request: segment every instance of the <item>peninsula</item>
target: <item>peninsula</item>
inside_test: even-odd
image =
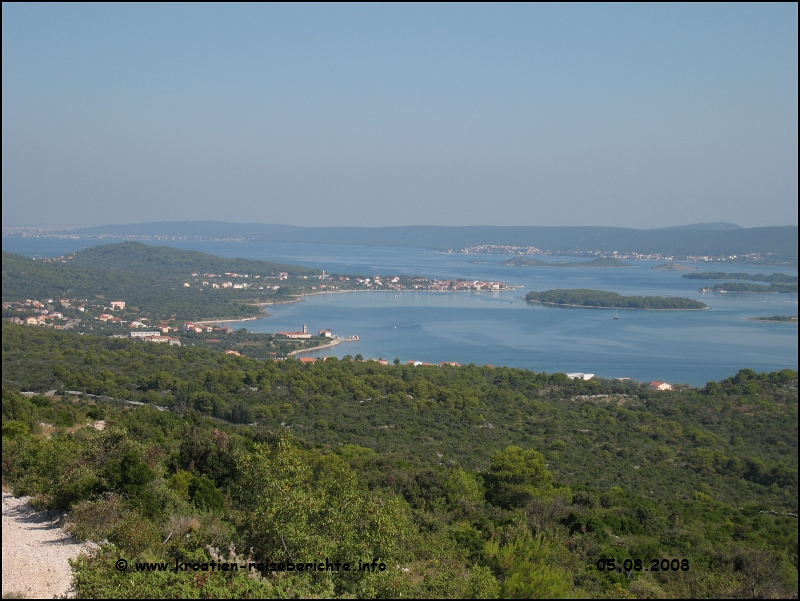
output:
[[[623,296],[613,292],[588,289],[556,289],[542,292],[531,291],[525,297],[527,302],[564,306],[588,308],[619,309],[666,310],[696,310],[709,309],[704,303],[690,299],[678,297],[638,296]]]

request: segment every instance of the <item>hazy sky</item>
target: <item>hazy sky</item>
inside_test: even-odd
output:
[[[653,227],[728,220],[743,226],[797,224],[798,114],[798,4],[706,5],[364,5],[2,4],[2,217],[5,225],[90,224],[196,219],[308,225],[609,225]]]

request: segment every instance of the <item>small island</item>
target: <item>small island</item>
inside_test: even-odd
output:
[[[687,266],[675,263],[667,263],[652,267],[651,269],[655,270],[668,271],[689,271],[696,270],[699,268],[691,266]]]
[[[666,310],[698,310],[709,309],[704,303],[686,298],[677,297],[637,296],[623,296],[613,292],[588,289],[556,289],[542,292],[531,291],[525,297],[527,302],[564,306],[588,308],[619,309]]]
[[[739,272],[730,273],[722,272],[700,272],[698,273],[686,274],[681,277],[690,279],[731,280],[738,280],[784,284],[798,284],[798,277],[781,273],[773,273],[769,275],[761,274],[750,274]]]
[[[717,284],[712,287],[704,287],[700,288],[700,292],[719,292],[724,293],[728,292],[737,293],[790,293],[798,293],[798,283],[788,284],[773,283],[768,286],[757,284],[738,282],[728,282]]]
[[[765,316],[749,318],[750,321],[769,322],[792,323],[798,323],[798,316],[787,316],[775,315],[773,316]]]
[[[552,266],[553,264],[548,262],[523,256],[518,256],[511,259],[501,262],[500,265],[509,266]]]
[[[635,266],[617,259],[611,258],[596,258],[589,261],[581,262],[563,262],[552,263],[522,256],[519,256],[500,263],[501,265],[512,266],[531,266],[552,267],[575,268],[616,268],[620,267],[629,268]]]

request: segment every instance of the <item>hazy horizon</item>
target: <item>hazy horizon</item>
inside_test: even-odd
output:
[[[3,223],[17,226],[102,225],[191,220],[326,227],[452,226],[483,225],[609,226],[648,229],[722,221],[745,227],[797,225],[797,4],[601,5],[213,5],[3,4]]]

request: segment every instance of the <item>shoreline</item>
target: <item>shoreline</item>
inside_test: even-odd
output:
[[[272,305],[304,302],[304,298],[308,296],[331,294],[350,293],[395,293],[395,294],[424,292],[435,293],[461,293],[465,292],[476,293],[483,293],[490,292],[495,293],[512,291],[526,287],[521,285],[515,285],[502,290],[402,290],[398,291],[394,290],[334,290],[318,291],[303,293],[294,299],[260,303],[255,304],[254,306],[263,307]],[[244,318],[230,319],[223,319],[223,318],[199,321],[195,321],[196,324],[231,323],[245,322],[265,318],[273,315],[262,309],[264,315]]]
[[[313,352],[315,351],[333,347],[339,345],[341,341],[335,340],[327,344],[307,349],[300,349],[287,353],[287,357],[291,357],[301,353],[308,352]]]

